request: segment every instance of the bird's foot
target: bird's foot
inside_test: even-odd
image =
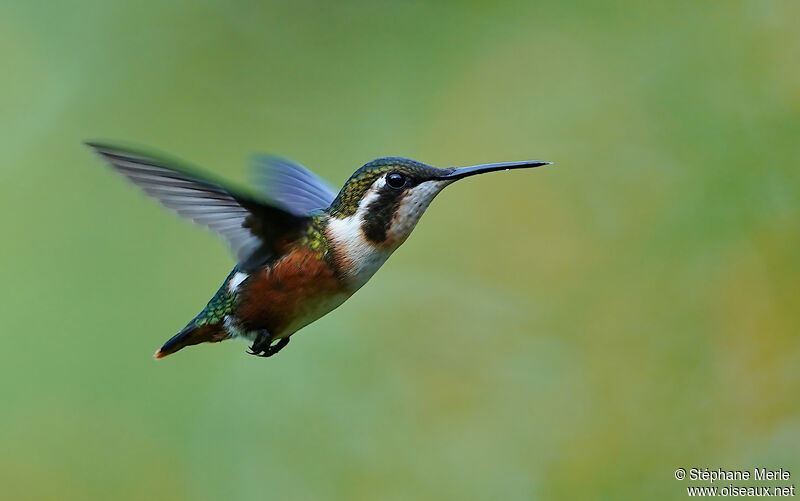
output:
[[[276,343],[272,344],[273,339],[267,330],[260,331],[247,353],[261,357],[270,357],[276,354],[289,343],[289,337],[278,339]]]

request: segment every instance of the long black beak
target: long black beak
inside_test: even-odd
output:
[[[474,175],[490,172],[504,170],[530,168],[537,167],[550,164],[552,162],[534,161],[525,161],[523,162],[513,162],[486,164],[466,167],[443,169],[446,172],[438,179],[449,180],[455,180]]]

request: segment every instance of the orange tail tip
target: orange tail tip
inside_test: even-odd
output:
[[[163,352],[159,349],[154,353],[153,357],[157,360],[165,357],[167,354]]]

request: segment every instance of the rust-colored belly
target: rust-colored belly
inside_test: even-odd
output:
[[[327,263],[318,257],[316,251],[303,247],[298,247],[272,266],[253,273],[243,285],[237,313],[240,326],[247,331],[266,329],[276,338],[288,336],[334,309],[350,296],[344,289],[340,281]]]

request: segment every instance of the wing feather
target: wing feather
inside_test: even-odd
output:
[[[219,234],[226,240],[242,266],[246,269],[260,265],[276,253],[276,241],[299,229],[304,218],[237,192],[177,165],[173,162],[115,147],[97,143],[86,143],[115,169],[148,194],[180,215]]]
[[[252,161],[255,184],[265,196],[275,201],[290,212],[296,215],[306,215],[314,211],[327,208],[335,198],[337,193],[329,184],[304,167],[287,159],[269,155],[255,155]]]

